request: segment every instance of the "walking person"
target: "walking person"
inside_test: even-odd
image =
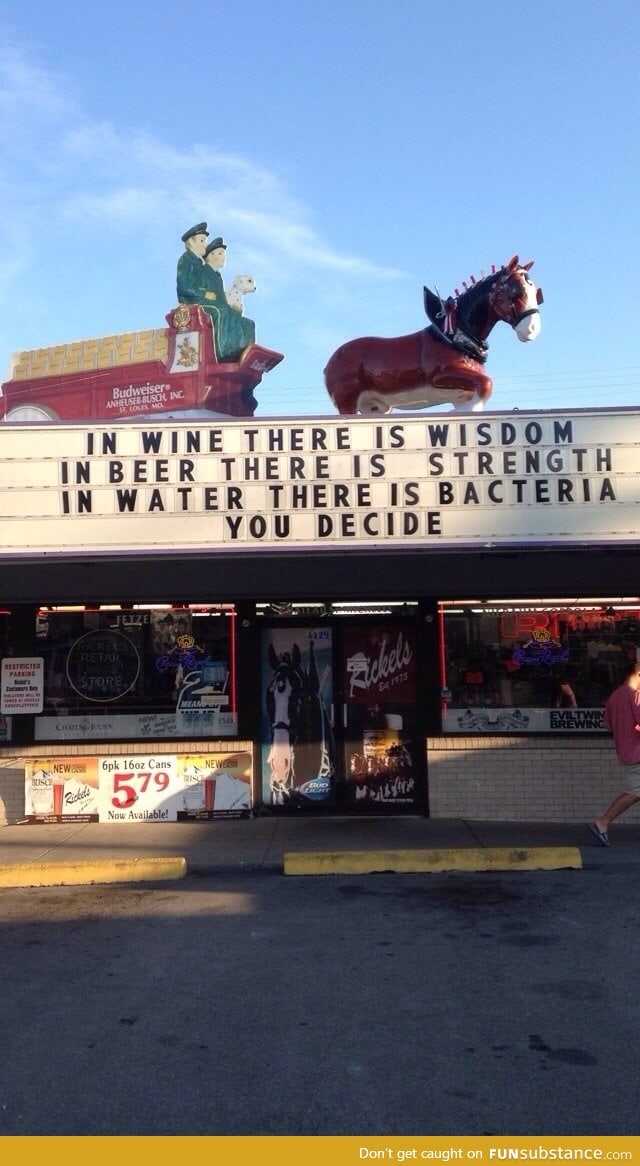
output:
[[[618,761],[625,771],[624,792],[619,793],[607,809],[587,827],[601,845],[606,847],[610,845],[608,832],[612,821],[621,815],[640,799],[640,662],[636,662],[624,680],[613,692],[606,703],[604,714],[604,726],[612,732]]]

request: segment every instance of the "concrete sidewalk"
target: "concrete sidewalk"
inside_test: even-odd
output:
[[[640,824],[613,826],[610,849],[600,848],[582,823],[567,824],[507,822],[483,822],[403,816],[391,817],[265,816],[252,819],[188,823],[12,825],[0,829],[0,875],[16,864],[103,864],[140,862],[162,858],[185,858],[187,873],[209,873],[252,870],[282,870],[287,852],[333,852],[455,850],[505,848],[522,851],[531,848],[578,848],[584,865],[640,861]]]

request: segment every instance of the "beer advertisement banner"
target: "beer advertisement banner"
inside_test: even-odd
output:
[[[95,757],[67,757],[27,761],[25,768],[25,815],[30,822],[81,822],[98,820],[99,788],[99,759]]]
[[[370,807],[379,810],[384,804],[393,809],[414,807],[416,786],[414,751],[416,684],[415,662],[416,658],[415,628],[408,624],[381,624],[373,625],[354,625],[344,629],[343,676],[345,743],[346,804],[350,809],[365,810]]]
[[[251,754],[247,751],[227,754],[217,753],[202,755],[185,755],[177,757],[177,769],[179,789],[177,819],[221,819],[248,817],[251,809],[251,786],[252,764]]]
[[[101,822],[146,823],[199,819],[208,820],[249,816],[251,807],[252,762],[250,752],[216,753],[198,755],[126,755],[103,757],[75,757],[39,759],[27,762],[25,768],[25,815],[28,822],[41,823],[97,821]]]

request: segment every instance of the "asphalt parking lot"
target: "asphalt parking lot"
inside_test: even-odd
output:
[[[0,1135],[439,1134],[633,1135],[638,1129],[637,899],[640,888],[640,852],[625,844],[614,853],[585,849],[584,869],[535,872],[404,874],[287,878],[276,868],[194,871],[178,882],[140,885],[0,890],[0,961],[3,1052],[0,1074]]]

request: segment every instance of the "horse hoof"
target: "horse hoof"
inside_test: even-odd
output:
[[[359,413],[366,414],[385,414],[391,411],[388,401],[380,394],[370,391],[365,391],[360,394],[357,403],[357,409]]]

